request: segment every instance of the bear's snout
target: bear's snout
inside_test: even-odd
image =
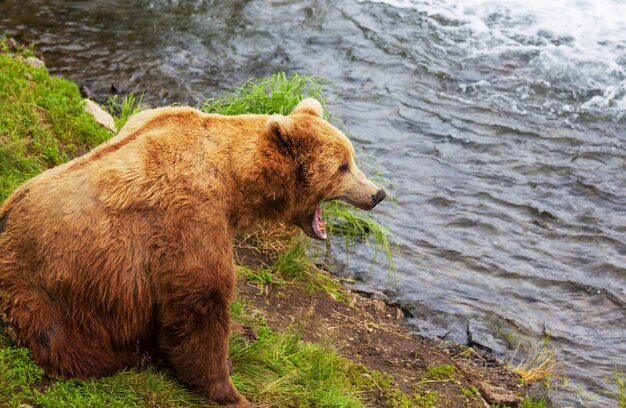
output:
[[[386,194],[384,190],[383,189],[379,189],[376,194],[372,195],[373,203],[373,207],[374,207],[386,198]]]

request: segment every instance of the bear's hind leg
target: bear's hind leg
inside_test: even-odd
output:
[[[92,329],[90,334],[80,329],[77,324],[69,324],[60,318],[61,314],[33,291],[25,291],[14,295],[5,310],[8,322],[14,333],[14,337],[18,344],[27,348],[31,351],[31,357],[49,375],[55,377],[73,377],[78,378],[101,377],[111,374],[123,368],[136,365],[139,360],[139,356],[131,351],[112,350],[109,334],[101,330],[97,333]]]

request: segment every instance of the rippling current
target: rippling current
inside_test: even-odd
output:
[[[186,1],[144,0],[118,1],[0,0],[0,32],[33,41],[44,55],[51,72],[74,79],[97,95],[107,95],[112,84],[122,91],[148,91],[146,98],[154,105],[179,101],[194,104],[250,79],[282,71],[323,76],[333,81],[331,110],[346,121],[357,147],[377,169],[385,172],[397,201],[379,206],[373,216],[392,231],[399,243],[395,278],[382,265],[371,268],[372,250],[360,246],[341,272],[387,294],[412,312],[408,323],[424,335],[466,343],[471,339],[503,356],[520,344],[523,351],[542,344],[547,335],[565,368],[571,387],[552,391],[556,406],[616,406],[601,390],[615,388],[615,366],[626,366],[626,153],[626,3],[622,0],[487,0],[309,1]]]

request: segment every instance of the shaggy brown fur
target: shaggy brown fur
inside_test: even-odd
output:
[[[340,198],[368,210],[384,198],[384,193],[366,179],[354,164],[354,150],[345,135],[322,119],[319,102],[307,98],[288,116],[241,115],[232,117],[205,114],[190,108],[160,108],[136,114],[116,137],[82,157],[42,173],[15,191],[0,209],[0,280],[1,306],[18,343],[30,349],[34,360],[50,375],[81,378],[104,376],[137,363],[138,351],[155,344],[155,350],[190,387],[208,399],[225,404],[248,406],[230,382],[227,352],[230,331],[229,304],[236,288],[231,238],[239,231],[252,228],[262,221],[282,221],[300,226],[307,234],[316,237],[311,225],[317,204],[329,198]]]

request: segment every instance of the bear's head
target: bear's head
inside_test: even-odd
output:
[[[286,222],[299,227],[310,237],[322,240],[327,238],[324,222],[321,215],[320,204],[325,201],[340,200],[362,209],[369,210],[373,208],[386,197],[385,191],[371,182],[357,166],[355,162],[355,151],[349,139],[338,129],[322,118],[324,112],[319,102],[311,97],[300,102],[288,116],[274,115],[268,121],[268,135],[274,148],[279,152],[288,166],[291,176],[284,179],[286,189],[289,184],[293,184],[293,193],[281,218]]]

